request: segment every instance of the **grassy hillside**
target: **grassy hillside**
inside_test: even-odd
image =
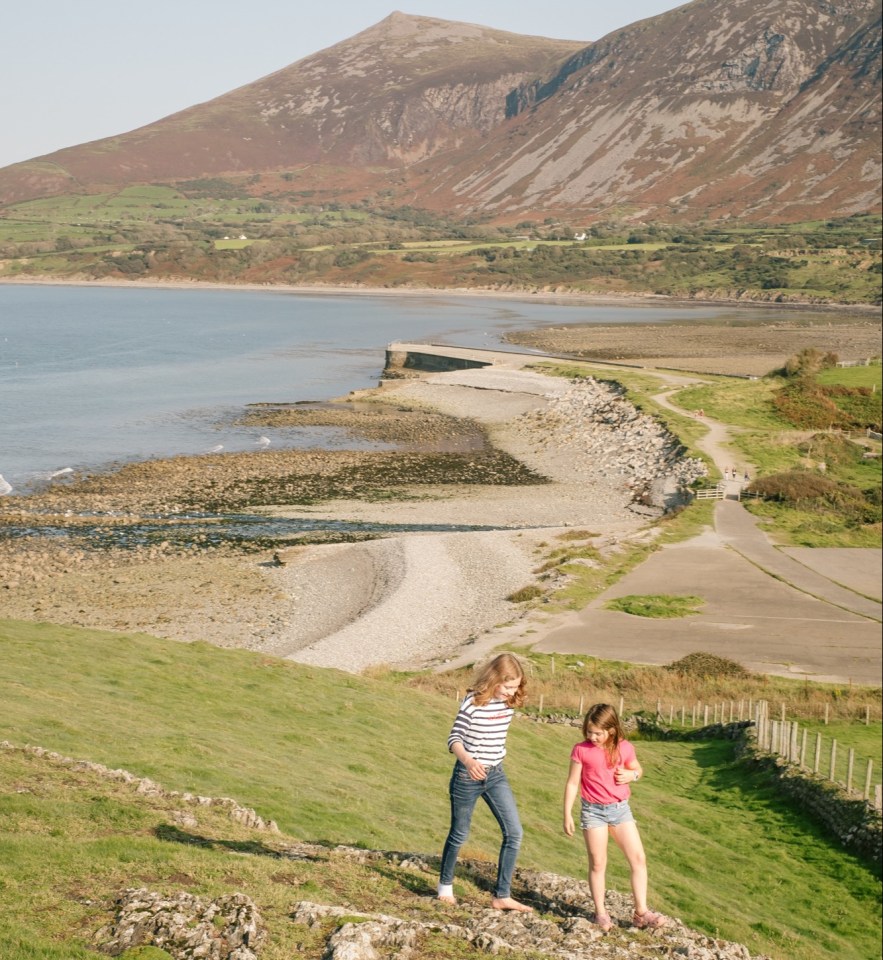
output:
[[[350,205],[313,203],[295,190],[263,199],[250,196],[242,184],[215,179],[167,186],[141,184],[102,194],[61,196],[0,206],[0,276],[22,279],[33,277],[163,280],[186,278],[210,282],[278,284],[352,284],[386,288],[402,287],[561,290],[603,294],[640,293],[686,298],[719,298],[781,302],[871,304],[880,303],[880,217],[872,214],[794,224],[636,224],[610,220],[587,225],[555,219],[509,225],[475,221],[458,222],[421,209],[393,207],[380,201]]]
[[[447,826],[447,780],[451,763],[443,745],[456,707],[450,697],[405,686],[391,678],[363,678],[301,666],[248,652],[124,635],[4,621],[0,623],[0,737],[18,745],[33,744],[152,778],[169,789],[232,798],[277,821],[285,836],[322,843],[342,843],[438,855]],[[192,835],[170,826],[170,802],[138,796],[126,785],[98,783],[88,771],[53,770],[18,753],[0,752],[0,946],[7,959],[95,957],[84,945],[106,918],[106,901],[125,885],[206,894],[241,891],[256,900],[271,930],[262,958],[322,957],[320,940],[288,918],[296,899],[345,904],[361,910],[408,910],[433,914],[433,875],[406,876],[331,862],[279,861],[269,840],[202,810]],[[880,874],[838,847],[800,813],[783,802],[768,783],[735,765],[728,743],[645,743],[638,746],[647,774],[634,796],[651,864],[652,902],[692,926],[783,960],[865,960],[878,950]],[[581,845],[561,835],[560,803],[574,729],[520,720],[511,730],[509,769],[527,830],[520,865],[581,878],[585,868]],[[492,861],[498,841],[497,829],[482,810],[465,855]],[[629,889],[620,857],[613,855],[609,878],[612,889]],[[464,902],[487,895],[466,879],[457,882]],[[426,957],[457,957],[452,945],[443,943]]]

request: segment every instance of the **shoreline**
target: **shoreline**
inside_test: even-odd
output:
[[[320,529],[334,530],[337,524],[390,525],[390,532],[359,542],[300,544],[245,554],[213,549],[191,552],[161,547],[105,556],[73,554],[37,538],[29,544],[6,542],[0,551],[6,615],[87,628],[144,632],[183,641],[201,640],[354,672],[385,664],[418,668],[446,660],[498,635],[500,625],[519,623],[525,609],[507,598],[533,583],[542,546],[566,531],[569,542],[579,530],[603,550],[637,535],[662,510],[633,509],[634,493],[614,456],[599,467],[597,454],[574,449],[574,423],[549,414],[556,399],[574,393],[571,383],[513,366],[432,375],[369,391],[376,401],[467,424],[476,420],[486,431],[492,448],[525,474],[519,481],[494,480],[501,467],[465,452],[461,480],[433,477],[408,479],[389,496],[319,499],[249,512],[314,523]],[[156,489],[162,489],[167,513],[174,513],[176,492],[192,489],[201,458],[181,458],[173,462],[139,464],[121,476],[105,478],[29,503],[47,523],[46,512],[75,532],[77,522],[104,515],[109,525],[135,522],[157,512]],[[218,458],[211,484],[286,482],[305,455],[258,452]],[[340,454],[314,459],[315,482],[335,485],[334,456],[350,471],[349,459]],[[8,521],[27,526],[28,514],[14,515],[7,499]],[[587,438],[601,428],[587,419],[582,431]]]
[[[570,584],[572,573],[552,559],[566,553],[588,568],[628,551],[653,549],[661,530],[662,503],[646,508],[641,490],[654,489],[666,500],[691,478],[668,472],[691,468],[688,458],[675,465],[630,406],[611,422],[611,413],[622,401],[599,382],[576,383],[523,368],[515,354],[506,364],[391,381],[358,397],[394,411],[380,428],[407,446],[370,466],[381,486],[363,487],[352,453],[257,452],[219,456],[207,479],[197,457],[144,463],[30,505],[38,524],[69,528],[70,544],[51,537],[0,540],[0,571],[6,617],[74,627],[147,634],[183,642],[201,641],[356,674],[368,669],[445,670],[474,663],[502,645],[602,658],[611,642],[634,664],[667,664],[697,649],[720,650],[755,672],[831,682],[879,682],[879,663],[865,646],[869,625],[836,609],[819,610],[817,602],[738,557],[710,527],[691,541],[668,546],[612,587],[614,593],[655,594],[673,586],[673,572],[682,567],[688,578],[679,592],[692,593],[700,580],[710,609],[690,623],[630,622],[628,615],[606,611],[602,595],[577,611],[524,602]],[[188,524],[187,498],[200,484],[217,521],[238,510],[312,526],[313,535],[286,537],[284,546],[190,546],[153,538],[146,546],[87,551],[76,547],[77,524],[134,527],[162,516]],[[409,459],[408,442],[451,437],[438,417],[483,428],[490,448],[524,473],[514,484],[497,473],[500,461],[484,462],[467,451],[459,474],[392,475]],[[280,484],[288,499],[249,503],[249,484]],[[340,523],[376,530],[365,539],[343,540],[333,534]],[[0,503],[7,524],[29,525],[6,497]],[[662,388],[703,379],[656,371]],[[305,497],[290,481],[306,474],[316,495]],[[652,466],[640,490],[632,485],[642,460]],[[806,645],[808,622],[824,641]],[[835,660],[852,663],[848,679],[831,663]],[[419,419],[404,425],[395,408]],[[769,620],[782,621],[771,638]]]
[[[386,287],[370,287],[362,285],[296,284],[241,284],[182,279],[170,280],[97,280],[44,277],[0,277],[0,285],[132,288],[185,290],[194,289],[254,292],[277,292],[295,295],[401,297],[407,298],[454,297],[509,300],[591,306],[595,305],[697,307],[707,308],[716,306],[777,311],[801,311],[838,314],[853,311],[859,316],[880,316],[880,306],[865,304],[791,302],[777,303],[763,300],[675,298],[660,294],[639,293],[627,294],[599,294],[577,291],[490,290],[485,288]]]

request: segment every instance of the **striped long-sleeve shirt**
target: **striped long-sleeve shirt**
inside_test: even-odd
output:
[[[462,702],[448,739],[448,750],[452,749],[455,742],[461,742],[470,755],[485,765],[492,766],[498,764],[506,755],[506,737],[515,710],[504,701],[495,699],[482,706],[474,704],[473,696],[470,692]]]

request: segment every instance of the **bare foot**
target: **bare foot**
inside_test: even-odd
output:
[[[510,897],[505,898],[494,898],[492,901],[492,908],[498,910],[506,910],[520,912],[532,912],[532,907],[521,903]]]
[[[442,903],[450,905],[456,905],[457,901],[456,901],[455,897],[447,895],[438,895],[437,900]]]

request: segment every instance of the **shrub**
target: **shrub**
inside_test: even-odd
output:
[[[811,500],[833,499],[836,495],[839,486],[837,482],[819,474],[805,470],[791,470],[759,478],[750,485],[749,489],[768,498],[793,503]]]
[[[516,590],[505,598],[508,601],[515,603],[520,603],[533,600],[543,595],[543,590],[536,585],[529,585]]]
[[[752,674],[736,661],[705,652],[694,652],[664,667],[667,670],[685,676],[700,678],[732,677],[741,678],[752,678]]]
[[[851,420],[831,399],[823,388],[814,382],[800,378],[773,393],[773,405],[780,416],[797,427],[812,429],[845,428],[851,426]]]
[[[844,526],[879,523],[881,518],[881,497],[878,486],[865,491],[846,483],[838,482],[823,475],[805,470],[792,470],[757,479],[748,487],[749,491],[808,511],[837,514],[838,523]]]
[[[839,359],[836,354],[829,352],[824,352],[812,347],[804,349],[787,360],[783,369],[784,375],[788,377],[803,376],[811,376],[822,370],[836,366]]]

